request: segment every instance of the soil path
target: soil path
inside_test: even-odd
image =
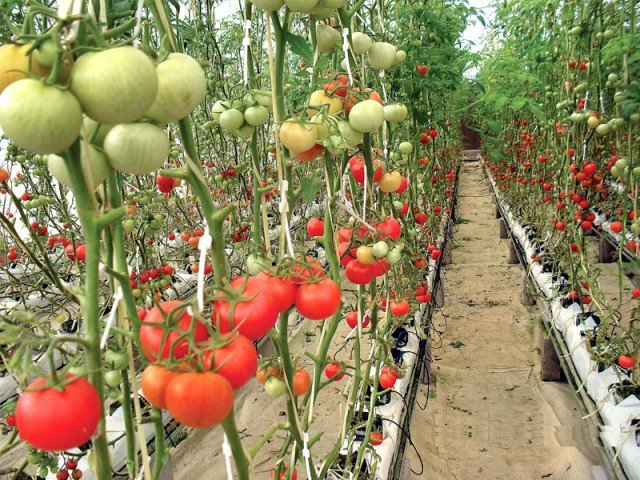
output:
[[[507,264],[508,247],[505,240],[500,240],[488,183],[478,162],[465,162],[460,177],[458,220],[454,239],[453,262],[447,268],[445,280],[445,306],[433,321],[442,332],[442,348],[434,349],[433,380],[429,394],[424,386],[418,396],[418,403],[423,406],[428,395],[429,401],[426,410],[415,409],[410,432],[424,463],[424,472],[412,478],[434,480],[467,480],[478,479],[521,480],[546,479],[581,480],[590,478],[590,467],[597,459],[597,454],[583,430],[580,409],[569,384],[543,383],[540,379],[539,322],[536,307],[526,308],[521,305],[522,271],[520,266]],[[410,453],[411,464],[415,472],[419,472],[420,463],[414,451]]]

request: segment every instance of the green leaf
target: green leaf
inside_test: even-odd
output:
[[[501,132],[501,128],[499,123],[495,121],[491,120],[487,120],[486,123],[489,128],[494,132],[497,134]]]
[[[300,56],[309,63],[311,63],[313,53],[310,45],[304,37],[289,32],[285,32],[285,36],[286,40],[291,46],[291,51],[296,54]]]
[[[508,101],[508,97],[505,95],[501,95],[497,98],[494,109],[496,112],[500,110],[506,103]]]
[[[516,111],[520,110],[526,103],[526,99],[522,98],[519,98],[514,101],[512,105],[512,108]]]
[[[309,177],[305,177],[301,179],[302,196],[307,203],[312,201],[319,190],[323,187],[323,183],[322,179],[318,177],[314,177],[310,178]]]
[[[545,116],[543,111],[540,107],[540,106],[534,103],[530,103],[529,107],[532,113],[540,120],[545,120]]]

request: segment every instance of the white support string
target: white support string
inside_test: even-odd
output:
[[[307,478],[313,478],[317,476],[317,473],[313,465],[314,474],[315,475],[311,476],[311,468],[310,455],[310,451],[308,447],[309,436],[306,430],[303,434],[303,447],[302,454],[305,461],[307,476]]]
[[[58,9],[58,15],[62,20],[74,15],[80,15],[83,10],[84,0],[69,0],[60,2]],[[71,25],[66,36],[62,40],[62,44],[68,44],[74,42],[79,31],[80,21],[76,19]]]
[[[291,235],[290,229],[289,229],[287,213],[289,210],[287,199],[287,194],[289,185],[287,180],[283,179],[282,184],[281,201],[280,199],[279,209],[281,216],[281,220],[282,228],[284,228],[288,248],[291,258],[295,257]]]
[[[350,86],[353,84],[353,80],[351,68],[349,58],[349,37],[348,39],[349,29],[347,28],[343,28],[343,50],[345,57],[345,61],[346,63]]]
[[[387,96],[386,89],[384,83],[385,72],[384,70],[380,70],[379,75],[381,86],[383,93],[383,98],[385,105],[387,102]]]
[[[362,21],[362,24],[366,26],[366,27],[373,35],[377,35],[375,31],[372,30],[371,26],[369,26],[368,22],[363,19],[361,15],[357,12],[355,12],[355,16]]]
[[[248,86],[249,61],[249,57],[251,41],[250,37],[251,23],[251,19],[244,19],[244,36],[242,44],[243,44],[244,55],[243,56],[243,65],[244,85]]]
[[[104,349],[107,343],[108,337],[115,318],[115,317],[119,303],[121,300],[123,295],[122,293],[122,289],[118,286],[115,293],[111,310],[109,314],[103,335],[101,339],[100,345],[100,349]]]
[[[231,463],[232,453],[231,446],[228,441],[227,435],[224,433],[224,438],[222,446],[222,449],[225,460],[226,471],[228,480],[233,480],[233,473]]]
[[[209,232],[208,225],[205,225],[205,230],[204,235],[199,238],[198,249],[200,250],[199,267],[197,279],[197,298],[199,311],[204,310],[204,276],[205,264],[208,250],[212,247],[212,238]]]
[[[141,21],[144,3],[144,0],[138,0],[137,7],[135,15],[136,23],[134,31],[134,39],[133,44],[134,48],[139,48],[141,43],[140,39],[141,27]]]
[[[375,228],[366,222],[364,218],[358,215],[354,208],[352,203],[347,199],[345,194],[343,190],[337,192],[341,200],[337,202],[337,206],[341,208],[352,216],[363,225],[371,231],[375,233]]]
[[[388,153],[387,130],[387,122],[385,121],[382,126],[382,134],[383,150],[385,158],[386,160]]]

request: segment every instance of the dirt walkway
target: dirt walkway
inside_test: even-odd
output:
[[[414,410],[411,433],[424,463],[424,473],[413,478],[433,480],[457,479],[462,480],[482,479],[519,480],[547,479],[582,480],[590,478],[590,467],[598,457],[582,429],[580,409],[569,384],[541,383],[537,312],[535,307],[527,309],[520,304],[522,273],[520,266],[507,264],[508,249],[505,239],[501,241],[487,182],[478,163],[464,163],[460,176],[458,222],[456,229],[452,264],[448,266],[445,281],[446,306],[433,320],[440,330],[444,330],[442,347],[433,351],[435,383],[432,387],[427,410]],[[414,471],[419,472],[419,460],[413,451],[410,461]],[[422,387],[417,399],[421,406],[425,403],[426,387]]]

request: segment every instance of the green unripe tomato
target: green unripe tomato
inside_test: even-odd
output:
[[[123,351],[107,350],[105,353],[105,360],[107,364],[111,366],[115,370],[120,370],[126,367],[128,363],[128,358],[127,353]]]
[[[41,454],[38,452],[32,452],[28,455],[27,459],[29,463],[34,464],[38,464],[41,460]]]
[[[622,159],[618,159],[615,163],[615,167],[619,170],[624,170],[629,165],[627,159],[625,158],[620,158]]]
[[[389,248],[386,242],[384,241],[380,241],[376,243],[375,243],[372,248],[373,255],[377,258],[382,258],[386,256],[389,252]]]
[[[410,142],[406,141],[401,143],[400,142],[399,148],[400,152],[404,155],[409,155],[413,150],[413,146]]]
[[[285,382],[281,379],[274,376],[272,376],[264,383],[266,393],[271,397],[275,398],[279,397],[284,394],[286,390],[286,386]]]
[[[122,373],[118,370],[110,370],[104,373],[104,380],[107,385],[112,388],[116,388],[118,386],[122,383]]]
[[[69,373],[74,376],[83,377],[87,376],[87,370],[86,365],[82,364],[84,365],[77,365],[73,367],[69,370]]]
[[[108,395],[109,399],[114,400],[118,400],[121,396],[121,392],[118,388],[114,388],[114,389],[109,390]]]
[[[130,233],[134,231],[136,226],[136,223],[134,219],[128,219],[123,222],[123,229],[126,233]]]
[[[387,262],[391,265],[394,265],[400,262],[401,258],[401,252],[395,248],[393,248],[387,253],[386,258]]]
[[[239,129],[244,123],[244,117],[243,113],[236,109],[229,109],[220,114],[219,121],[221,127],[226,130],[231,130],[231,131]]]
[[[611,129],[610,125],[606,123],[601,123],[603,124],[598,125],[595,130],[598,135],[602,136],[606,135],[610,133]]]

